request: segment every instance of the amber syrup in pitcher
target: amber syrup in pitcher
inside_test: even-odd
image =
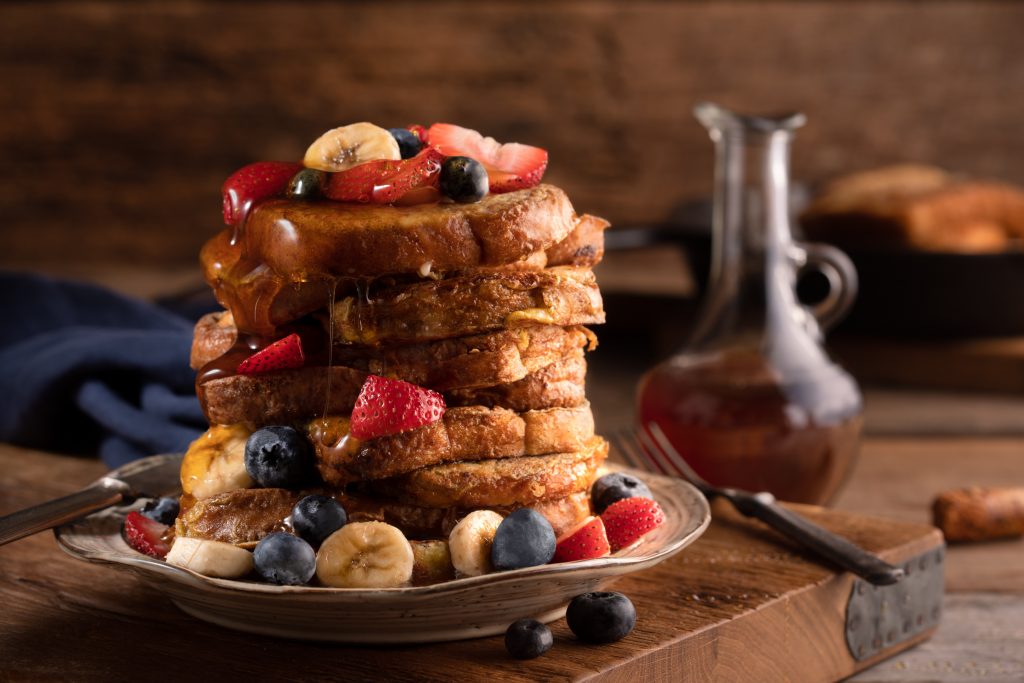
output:
[[[800,114],[772,118],[739,116],[709,103],[695,108],[696,117],[708,128],[717,150],[712,274],[705,305],[688,347],[649,371],[639,383],[636,416],[640,427],[654,421],[690,466],[713,484],[769,492],[783,500],[825,504],[838,491],[855,462],[862,421],[862,398],[854,379],[829,359],[822,345],[821,328],[842,316],[856,292],[856,273],[846,256],[829,246],[794,243],[790,233],[788,199],[788,156],[793,130],[804,122]],[[798,269],[809,265],[818,267],[830,280],[830,296],[813,310],[797,301],[795,286]]]

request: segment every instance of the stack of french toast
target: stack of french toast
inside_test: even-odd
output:
[[[287,191],[265,196],[247,191],[275,169],[225,193],[227,227],[205,245],[200,256],[205,276],[225,310],[205,316],[196,326],[191,361],[197,373],[197,392],[211,428],[192,445],[183,462],[181,510],[175,525],[176,536],[215,540],[250,549],[270,533],[288,529],[294,505],[313,492],[339,501],[351,521],[381,521],[399,528],[408,539],[445,539],[458,521],[476,509],[506,513],[528,506],[546,517],[557,535],[571,529],[591,514],[589,491],[608,446],[597,434],[585,392],[586,354],[597,342],[587,326],[605,321],[601,297],[591,269],[602,257],[605,220],[576,213],[562,189],[540,182],[540,175],[490,173],[489,190],[474,197],[462,175],[449,182],[416,175],[411,183],[393,169],[406,162],[391,161],[362,193],[346,201],[348,189],[330,177],[310,175],[304,191],[299,166],[277,170],[290,178]],[[316,476],[282,486],[260,485],[245,466],[246,445],[255,431],[278,426],[291,428],[306,440]],[[421,390],[443,407],[431,419],[405,422],[392,402]],[[391,424],[391,429],[355,428],[354,410],[368,420]],[[368,379],[384,381],[378,394],[367,396]],[[376,193],[398,186],[397,190],[380,202]],[[450,159],[442,143],[429,148]]]

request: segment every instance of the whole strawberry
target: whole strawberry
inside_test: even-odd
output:
[[[665,515],[660,505],[650,498],[634,497],[620,500],[609,506],[601,515],[612,551],[616,551],[631,545],[645,535],[665,522]]]
[[[370,375],[364,384],[356,401],[350,424],[350,434],[357,439],[370,439],[411,430],[437,422],[442,418],[446,408],[443,397],[438,393],[408,382]]]
[[[239,375],[257,375],[281,370],[301,368],[304,363],[304,356],[301,339],[297,333],[293,333],[258,351],[240,363],[236,371]]]
[[[226,225],[232,226],[241,224],[255,203],[270,197],[282,195],[292,177],[304,167],[301,163],[270,161],[264,161],[247,165],[236,171],[222,185],[223,209],[223,217]]]

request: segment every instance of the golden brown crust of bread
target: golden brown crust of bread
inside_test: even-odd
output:
[[[394,478],[363,483],[367,490],[396,500],[428,507],[456,507],[469,508],[493,505],[502,506],[531,505],[541,500],[565,497],[572,494],[589,490],[598,468],[607,456],[608,444],[599,437],[594,437],[586,448],[577,452],[436,465],[417,470]]]
[[[319,472],[330,486],[343,486],[351,482],[391,477],[429,466],[458,461],[473,461],[579,451],[585,448],[594,435],[594,422],[589,403],[576,407],[529,411],[518,413],[507,409],[476,406],[448,408],[440,421],[414,430],[360,442],[347,437],[348,421],[346,417],[315,419],[307,430],[316,449]]]
[[[309,493],[329,493],[345,507],[350,522],[381,521],[397,526],[409,538],[446,538],[457,522],[472,510],[430,508],[399,503],[385,499],[319,491],[295,491],[254,488],[236,490],[199,501],[183,495],[181,512],[175,526],[177,535],[224,542],[250,548],[269,533],[287,529],[285,522],[296,502]],[[589,493],[582,491],[563,498],[540,501],[531,506],[550,520],[557,537],[591,513]],[[489,507],[507,515],[514,507]]]
[[[979,253],[1006,250],[1011,238],[1024,236],[1024,192],[1006,184],[993,182],[961,181],[932,166],[902,165],[853,174],[831,182],[800,218],[802,226],[808,238],[834,242],[843,246],[912,248],[936,251]]]
[[[335,342],[368,345],[387,343],[414,343],[542,324],[565,326],[604,323],[603,305],[594,275],[588,268],[559,267],[538,271],[475,274],[428,283],[401,286],[380,291],[368,303],[355,296],[347,297],[335,304],[332,315],[324,324],[333,326]]]
[[[597,344],[596,338],[590,330],[577,326],[538,325],[402,346],[377,348],[336,347],[332,359],[334,364],[375,374],[395,377],[439,391],[485,387],[514,382],[559,360],[576,354],[582,349],[593,350]],[[230,312],[215,312],[203,316],[196,325],[192,348],[191,365],[196,371],[231,349],[238,337]]]
[[[414,276],[510,265],[530,259],[538,269],[548,265],[595,265],[604,249],[600,218],[577,219],[564,192],[554,186],[541,185],[531,189],[487,197],[475,204],[433,204],[404,207],[384,207],[332,202],[267,201],[255,208],[237,239],[229,228],[204,244],[200,259],[207,279],[220,302],[235,313],[240,329],[270,336],[276,327],[326,306],[340,279],[346,279],[350,290],[355,279],[395,275]],[[549,255],[546,251],[569,238],[573,241]],[[348,294],[343,281],[337,295]]]
[[[585,380],[587,364],[582,350],[575,350],[565,357],[538,370],[515,382],[468,390],[456,389],[445,392],[446,404],[453,406],[476,405],[487,407],[504,407],[518,412],[548,408],[569,408],[585,403]]]

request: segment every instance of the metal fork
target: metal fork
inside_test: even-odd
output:
[[[611,439],[625,459],[635,468],[681,476],[687,479],[710,500],[717,497],[726,499],[744,516],[758,519],[823,558],[857,575],[875,585],[888,585],[898,582],[904,575],[903,569],[892,565],[848,540],[819,526],[802,516],[778,504],[773,495],[767,492],[754,493],[732,488],[713,486],[696,473],[667,439],[659,426],[650,421],[641,429],[616,433]]]

